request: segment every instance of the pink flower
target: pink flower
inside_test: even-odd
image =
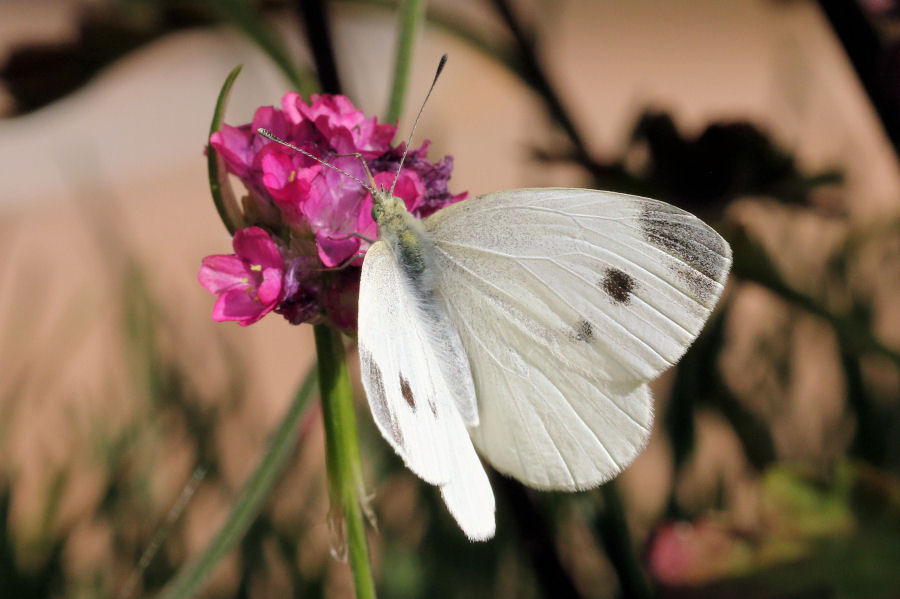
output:
[[[311,104],[307,105],[298,93],[290,92],[281,99],[284,111],[292,122],[299,124],[306,122],[313,123],[318,132],[327,140],[330,147],[337,153],[361,153],[365,159],[373,158],[388,150],[396,131],[395,126],[388,124],[378,124],[376,118],[366,119],[363,112],[356,109],[348,98],[340,95],[312,95]]]
[[[648,545],[647,558],[650,573],[657,582],[669,587],[688,586],[707,583],[739,569],[743,556],[738,540],[723,526],[709,519],[700,519],[695,522],[677,521],[664,523],[652,535]]]
[[[204,258],[198,277],[201,284],[209,291],[218,296],[213,312],[213,319],[217,321],[238,321],[243,327],[254,323],[276,307],[282,295],[284,262],[277,246],[265,231],[257,227],[238,230],[233,239],[233,245],[236,255],[214,255]]]
[[[443,206],[463,199],[466,194],[451,195],[447,186],[452,168],[452,157],[445,157],[435,164],[427,159],[428,141],[409,152],[398,178],[397,174],[404,146],[390,146],[397,128],[367,117],[344,96],[313,95],[309,104],[292,91],[282,98],[282,108],[262,107],[257,110],[251,123],[235,127],[225,125],[210,137],[210,144],[222,157],[229,172],[239,177],[249,192],[243,199],[244,223],[263,226],[278,236],[270,239],[283,259],[279,264],[283,278],[275,309],[293,324],[324,321],[350,332],[356,328],[356,307],[361,260],[356,259],[368,249],[367,239],[377,239],[377,228],[371,216],[372,200],[368,191],[355,180],[256,133],[260,127],[369,184],[367,172],[358,158],[339,155],[358,153],[363,157],[378,186],[389,188],[397,176],[395,195],[403,199],[413,216],[424,218]],[[214,279],[201,271],[201,282],[220,296],[214,316],[217,320],[235,320],[248,325],[272,309],[258,291],[259,302],[239,304],[249,312],[241,312],[235,299],[223,299],[238,287],[206,285]],[[246,269],[236,263],[246,257],[239,253],[226,263],[223,256],[206,258],[204,269],[217,271],[216,280],[243,281]],[[260,289],[257,279],[247,278],[246,289]],[[264,312],[248,310],[267,304]]]

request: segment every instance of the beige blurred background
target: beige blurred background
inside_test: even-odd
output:
[[[215,98],[227,72],[243,63],[227,113],[227,123],[247,123],[257,105],[277,104],[287,85],[268,60],[236,32],[223,27],[182,32],[157,41],[109,67],[79,92],[29,115],[0,121],[0,388],[17,402],[3,407],[0,441],[3,468],[16,473],[15,523],[24,538],[42,529],[43,500],[58,466],[73,465],[72,484],[61,498],[63,521],[75,527],[99,500],[90,482],[100,475],[90,440],[98,432],[124,427],[147,407],[129,388],[127,357],[121,354],[120,294],[112,273],[122,266],[121,246],[105,242],[117,236],[144,266],[149,289],[165,310],[170,348],[196,365],[196,384],[210,396],[223,382],[219,342],[235,347],[247,365],[244,377],[249,401],[227,417],[219,439],[228,478],[236,489],[253,464],[311,361],[311,327],[292,327],[274,314],[248,329],[211,321],[212,298],[195,281],[202,256],[230,252],[230,241],[216,215],[209,195],[203,149]],[[637,115],[651,105],[671,110],[684,134],[698,133],[711,119],[743,119],[762,125],[810,171],[841,165],[848,179],[842,192],[853,223],[869,223],[897,213],[900,187],[897,161],[841,49],[814,2],[756,0],[624,1],[522,3],[525,14],[540,15],[545,65],[597,155],[612,155],[622,147]],[[428,27],[421,36],[401,132],[407,131],[441,53],[449,53],[450,62],[424,114],[417,138],[432,140],[431,157],[455,156],[452,190],[475,194],[512,187],[580,184],[579,174],[570,168],[549,168],[529,160],[529,150],[553,134],[537,98],[499,65],[448,34]],[[847,433],[840,428],[841,379],[835,368],[823,368],[815,356],[828,360],[835,340],[812,319],[804,330],[806,361],[791,389],[793,402],[775,442],[800,456],[817,454]],[[395,20],[389,12],[338,3],[334,11],[337,56],[347,94],[368,113],[382,113],[386,107]],[[786,279],[799,280],[840,234],[840,227],[823,221],[791,222],[791,240],[780,238],[790,217],[767,214],[760,203],[735,206],[765,241],[790,244],[784,251],[797,259],[782,264]],[[72,35],[79,1],[3,0],[0,4],[0,56],[22,41],[65,39]],[[669,457],[666,443],[657,438],[622,479],[636,529],[659,509],[670,481],[660,478]],[[698,458],[692,466],[701,475],[741,479],[740,452],[728,430],[712,418],[701,424]],[[149,491],[161,507],[170,505],[188,477],[193,457],[175,450],[152,459],[155,483]],[[103,531],[85,523],[78,551],[70,550],[71,563],[94,564],[110,551]],[[739,314],[765,328],[774,301],[762,291],[745,290],[735,307]],[[195,523],[197,548],[225,514],[230,496],[221,492],[197,499],[210,505]],[[319,543],[326,546],[324,490],[310,499]],[[321,477],[321,437],[312,434],[307,455],[311,477]],[[900,328],[888,318],[879,331],[886,343],[900,344]],[[744,342],[737,332],[732,355],[737,365]],[[299,30],[287,14],[281,24],[285,33]],[[466,1],[464,9],[478,16],[482,5]],[[486,13],[483,27],[495,27]]]

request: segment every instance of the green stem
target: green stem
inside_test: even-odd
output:
[[[217,212],[230,235],[234,234],[237,228],[242,226],[240,212],[237,201],[229,183],[223,160],[219,157],[215,149],[210,144],[207,148],[208,174],[210,189]],[[240,64],[230,72],[222,86],[216,104],[207,139],[220,129],[224,118],[224,114],[234,82],[242,68]]]
[[[425,0],[404,0],[399,13],[399,30],[396,49],[393,84],[387,114],[386,121],[390,123],[396,123],[400,118],[407,88],[413,46],[416,34],[424,19],[425,11]]]
[[[226,521],[201,555],[189,562],[167,586],[159,596],[163,599],[185,599],[194,596],[209,575],[224,556],[235,547],[259,513],[279,477],[288,458],[295,448],[300,432],[299,422],[309,399],[315,389],[317,378],[315,371],[306,376],[297,392],[283,420],[271,438],[269,446],[256,469],[250,476]]]
[[[335,533],[341,535],[346,526],[346,541],[355,584],[357,597],[363,599],[375,599],[375,590],[369,561],[368,548],[360,495],[362,477],[351,385],[347,369],[344,350],[339,331],[323,325],[316,325],[315,330],[315,339],[318,358],[322,409],[326,447],[326,457],[331,505],[331,521],[335,526]]]

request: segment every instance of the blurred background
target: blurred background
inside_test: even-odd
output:
[[[455,156],[451,190],[473,194],[523,186],[574,185],[649,195],[682,206],[713,224],[732,244],[736,260],[726,294],[704,333],[678,367],[655,382],[657,421],[649,447],[623,475],[601,489],[577,494],[536,493],[494,474],[498,506],[498,536],[487,543],[469,544],[442,505],[437,492],[407,472],[375,430],[361,391],[357,403],[365,476],[380,526],[369,533],[376,581],[383,597],[900,597],[900,169],[900,9],[893,0],[634,0],[433,0],[418,40],[400,133],[407,132],[441,53],[451,58],[422,119],[417,137],[432,140],[430,157]],[[250,328],[211,321],[212,298],[195,280],[202,256],[232,251],[210,198],[204,150],[217,95],[229,70],[243,63],[225,116],[229,124],[249,123],[256,106],[275,104],[298,81],[340,87],[366,114],[385,114],[394,59],[397,5],[389,0],[2,0],[0,8],[0,598],[153,596],[213,537],[314,360],[311,326],[293,327],[274,314]],[[331,556],[339,540],[330,535],[320,414],[312,401],[302,419],[297,446],[278,485],[248,533],[203,587],[202,597],[353,597],[349,567]],[[183,511],[173,509],[197,467],[206,472]]]

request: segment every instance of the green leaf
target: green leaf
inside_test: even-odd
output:
[[[395,60],[393,82],[386,121],[395,124],[401,116],[408,82],[413,45],[418,31],[424,19],[425,9],[425,2],[421,0],[404,0],[401,5]]]
[[[212,146],[208,144],[207,149],[208,175],[211,194],[218,213],[229,234],[233,235],[241,223],[241,214],[221,158]],[[241,64],[232,70],[227,77],[220,91],[211,123],[209,132],[210,136],[220,129],[232,86],[242,68]]]
[[[266,452],[245,485],[225,523],[208,545],[201,555],[190,561],[166,587],[160,596],[164,599],[187,599],[194,596],[222,558],[233,549],[259,514],[265,502],[283,470],[288,458],[296,447],[301,428],[298,424],[310,397],[317,386],[318,378],[314,369],[306,377],[299,388],[283,420],[272,436]]]
[[[293,62],[287,49],[279,37],[275,29],[271,27],[249,3],[244,0],[207,0],[206,4],[222,20],[229,23],[238,29],[258,45],[272,60],[279,68],[297,92],[307,97],[316,91],[318,86],[314,83],[314,79],[303,71]]]

